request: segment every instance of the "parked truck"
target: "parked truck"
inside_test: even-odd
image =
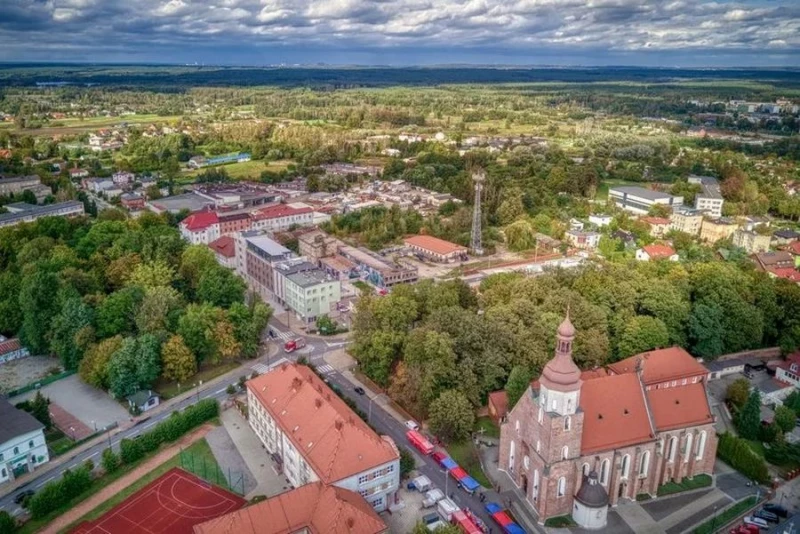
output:
[[[451,522],[452,517],[454,513],[459,511],[460,509],[450,498],[446,498],[441,500],[437,504],[437,510],[440,516],[447,522]]]
[[[439,489],[432,489],[426,493],[425,497],[422,502],[423,508],[429,508],[436,505],[439,501],[445,498],[443,491]]]
[[[284,352],[289,353],[293,352],[306,346],[306,341],[302,338],[297,338],[292,340],[287,341],[284,346]]]
[[[431,454],[433,452],[434,448],[433,444],[423,435],[419,432],[415,430],[410,430],[405,434],[410,443],[417,449],[424,454],[427,455]]]

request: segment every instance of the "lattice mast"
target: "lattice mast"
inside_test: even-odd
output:
[[[481,226],[481,195],[485,178],[483,171],[476,171],[472,176],[475,190],[474,205],[471,240],[471,248],[474,255],[482,255],[483,253],[481,238],[482,233]]]

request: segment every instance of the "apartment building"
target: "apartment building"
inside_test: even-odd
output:
[[[257,230],[276,231],[283,231],[288,229],[293,226],[310,226],[313,222],[313,210],[309,207],[294,207],[290,205],[281,204],[262,208],[256,210],[251,213],[252,223],[252,228]]]
[[[4,397],[0,396],[0,452],[0,484],[13,480],[17,477],[34,470],[39,466],[49,461],[49,455],[44,435],[44,426],[29,413],[15,407],[8,401]]]
[[[649,225],[650,229],[649,233],[653,237],[660,238],[666,235],[669,231],[671,227],[671,223],[670,219],[661,217],[643,217],[641,220]]]
[[[13,226],[25,222],[33,222],[40,218],[53,216],[68,217],[73,217],[85,214],[83,203],[78,201],[67,201],[42,206],[19,203],[12,204],[5,206],[10,213],[0,214],[0,227]]]
[[[763,252],[767,252],[769,249],[771,241],[771,236],[759,234],[755,232],[742,229],[734,231],[732,241],[733,245],[744,249],[749,254]]]
[[[715,243],[720,240],[729,238],[738,229],[738,225],[731,218],[718,218],[714,219],[704,218],[701,225],[700,238],[703,241],[709,243]]]
[[[220,237],[220,227],[218,215],[212,211],[201,211],[191,214],[179,224],[179,229],[182,237],[192,244],[208,244],[214,241]]]
[[[703,218],[702,212],[695,209],[687,208],[681,208],[674,211],[670,217],[670,229],[680,231],[695,236],[700,234]]]
[[[331,277],[318,269],[290,273],[284,277],[285,302],[305,323],[315,322],[318,317],[332,312],[332,306],[339,302],[341,298],[341,283],[338,278]]]
[[[279,460],[283,475],[294,488],[318,482],[358,493],[377,513],[386,510],[395,502],[399,483],[399,451],[389,436],[379,436],[365,423],[307,366],[287,363],[247,382],[248,414],[249,424],[267,451]]]
[[[687,178],[689,183],[701,186],[701,191],[695,195],[695,208],[703,212],[713,218],[719,218],[722,214],[722,208],[724,201],[720,189],[719,183],[716,178],[708,176],[703,176],[691,175]]]
[[[33,175],[28,176],[0,177],[0,196],[6,196],[19,193],[36,186],[41,185],[41,180],[39,176]]]
[[[645,216],[654,205],[662,205],[674,209],[683,205],[683,197],[675,196],[665,193],[639,187],[627,186],[609,188],[609,199],[613,200],[618,207],[632,213]]]
[[[236,251],[237,263],[237,271],[244,279],[250,289],[257,292],[265,301],[274,295],[275,287],[275,265],[288,260],[296,258],[293,252],[257,231],[241,232],[237,237]]]

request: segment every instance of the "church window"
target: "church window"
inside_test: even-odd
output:
[[[571,429],[571,418],[568,416],[566,416],[564,422],[564,428],[567,432],[568,431]]]
[[[588,476],[590,472],[590,467],[588,463],[584,463],[582,467],[582,473],[584,476]]]
[[[600,480],[601,485],[608,485],[609,463],[609,459],[604,459],[601,465]]]
[[[534,501],[536,501],[538,497],[539,487],[539,474],[538,470],[534,470],[533,481],[532,496]]]
[[[517,433],[518,435],[520,431],[520,423],[518,419],[515,423],[515,429]]]
[[[538,422],[541,423],[542,423],[543,419],[543,410],[542,406],[539,407],[538,418]]]
[[[646,477],[648,473],[649,468],[650,456],[650,451],[645,451],[642,456],[640,461],[639,472],[639,477]]]
[[[565,477],[561,477],[558,481],[557,496],[559,497],[563,497],[566,493],[566,481]]]
[[[536,451],[537,453],[540,452],[541,448],[541,445],[540,440],[537,440],[536,445]]]
[[[524,467],[526,470],[529,469],[530,463],[529,458],[530,457],[526,455],[523,459],[523,463]]]
[[[706,442],[707,434],[706,436],[706,431],[702,431],[699,435],[697,447],[697,452],[696,459],[699,460],[703,459]]]
[[[691,456],[693,448],[693,434],[688,434],[686,438],[685,452],[683,456],[683,462],[687,464]]]
[[[624,479],[628,477],[630,469],[630,457],[629,455],[625,455],[622,460],[621,467],[621,477]]]
[[[569,456],[569,450],[567,446],[564,446],[562,449],[562,460],[566,460]]]
[[[669,446],[667,456],[668,462],[674,462],[677,446],[677,437],[672,437],[669,442]]]
[[[513,473],[515,454],[515,443],[513,440],[510,442],[509,461],[509,468]]]
[[[552,399],[551,407],[551,411],[556,411],[557,407],[557,399],[553,398],[555,399]]]

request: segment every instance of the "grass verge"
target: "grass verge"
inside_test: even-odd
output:
[[[476,422],[476,431],[481,432],[479,431],[483,430],[482,435],[488,437],[496,438],[499,439],[500,435],[500,430],[499,428],[490,417],[479,417]]]
[[[449,445],[447,450],[451,457],[473,478],[482,486],[489,489],[493,486],[483,471],[477,451],[475,449],[471,440],[467,440],[462,442]]]
[[[659,487],[656,494],[660,497],[682,492],[711,486],[712,482],[711,476],[705,474],[701,474],[689,479],[688,478],[683,480],[679,483],[673,482],[669,482]]]
[[[648,494],[644,493],[643,494],[639,494],[635,497],[638,502],[642,502],[647,501],[652,499],[652,496]]]
[[[180,384],[181,388],[177,383],[171,382],[167,382],[159,378],[154,389],[162,396],[162,399],[169,399],[192,389],[194,384],[201,380],[205,383],[227,373],[240,366],[240,362],[231,361],[221,363],[215,366],[203,368],[184,383]]]
[[[577,525],[570,515],[559,516],[550,518],[546,520],[544,526],[552,528],[568,528],[573,527]]]
[[[64,434],[59,429],[53,428],[45,432],[45,437],[50,453],[51,457],[59,456],[70,450],[76,446],[76,442]]]
[[[85,521],[95,520],[113,508],[133,494],[174,467],[181,467],[196,474],[202,478],[204,474],[198,469],[192,470],[186,465],[181,465],[180,454],[174,456],[145,475],[77,520],[61,532],[69,532],[78,524]],[[184,450],[184,454],[190,454],[195,457],[195,463],[198,467],[201,463],[209,469],[220,470],[206,439],[200,439]],[[228,484],[223,480],[218,486],[228,489]],[[211,481],[216,483],[216,479]]]
[[[757,500],[755,496],[750,496],[740,501],[726,509],[721,513],[713,517],[709,520],[702,524],[694,530],[694,534],[712,534],[728,523],[732,521],[737,517],[756,505]]]

